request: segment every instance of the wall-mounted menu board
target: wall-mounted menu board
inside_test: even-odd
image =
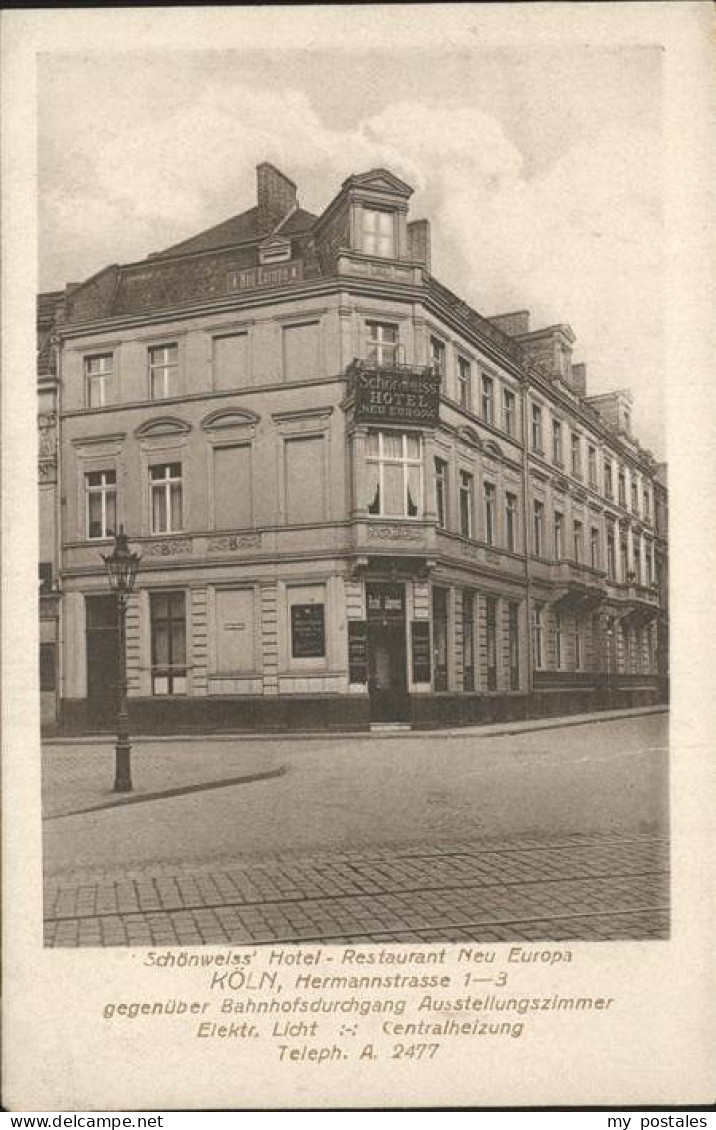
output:
[[[304,604],[291,606],[292,652],[293,658],[313,658],[325,656],[325,635],[324,608],[323,604]]]
[[[359,684],[367,684],[367,625],[365,621],[349,621],[348,630],[349,678],[350,683]]]
[[[429,683],[431,679],[430,626],[429,621],[412,621],[411,626],[412,661],[413,683]]]

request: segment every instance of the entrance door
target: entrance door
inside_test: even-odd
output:
[[[88,722],[95,729],[112,731],[115,725],[116,693],[119,674],[118,663],[118,632],[116,599],[111,595],[86,597],[86,647],[87,669]]]
[[[375,721],[407,721],[410,715],[407,685],[405,629],[405,594],[403,585],[389,584],[382,585],[376,584],[367,587],[367,624],[368,680],[371,714],[371,719]]]

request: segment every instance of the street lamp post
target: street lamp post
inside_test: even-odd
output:
[[[118,629],[118,675],[116,704],[117,738],[115,749],[115,771],[114,792],[132,791],[127,701],[126,634],[126,613],[128,601],[133,589],[140,562],[140,556],[130,552],[124,528],[120,526],[111,555],[102,555],[110,586],[116,597]]]

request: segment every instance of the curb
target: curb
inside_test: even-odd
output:
[[[131,742],[149,744],[207,741],[271,742],[288,741],[323,742],[381,740],[443,740],[455,738],[479,738],[513,736],[526,733],[581,726],[669,712],[668,704],[586,714],[557,716],[552,718],[527,720],[523,722],[499,723],[437,730],[429,729],[399,731],[395,732],[347,731],[270,732],[238,731],[214,733],[190,733],[151,735],[132,735]],[[41,744],[47,748],[55,746],[114,745],[114,734],[102,734],[71,737],[52,737],[42,740]]]

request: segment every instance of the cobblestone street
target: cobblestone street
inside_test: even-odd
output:
[[[50,946],[191,945],[206,943],[379,942],[493,942],[517,940],[603,940],[667,938],[669,927],[668,842],[651,836],[616,837],[605,835],[565,837],[551,841],[522,839],[503,843],[476,841],[407,845],[340,853],[278,856],[261,861],[155,865],[118,871],[58,873],[47,880],[45,895],[45,942]]]

